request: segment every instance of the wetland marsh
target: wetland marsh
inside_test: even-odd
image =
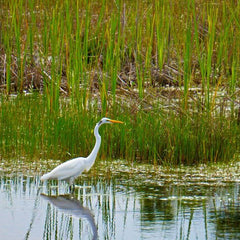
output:
[[[240,135],[240,28],[239,20],[240,1],[205,1],[201,0],[179,1],[166,0],[140,1],[52,0],[14,0],[0,1],[0,145],[0,238],[7,239],[133,239],[240,239],[239,183]],[[40,176],[62,162],[78,156],[87,156],[94,145],[93,127],[103,116],[126,122],[121,127],[105,126],[101,128],[102,144],[94,168],[78,179],[76,190],[73,195],[69,195],[67,184],[52,181],[42,185],[39,180]]]
[[[66,159],[70,156],[87,155],[93,143],[93,138],[83,141],[91,134],[91,130],[96,122],[104,116],[125,121],[126,128],[106,130],[107,144],[103,145],[100,157],[105,157],[125,159],[130,162],[143,162],[174,165],[183,164],[189,165],[202,163],[225,162],[239,158],[240,114],[239,86],[240,67],[240,47],[239,42],[240,30],[238,18],[240,7],[239,1],[204,1],[200,0],[182,1],[85,1],[81,0],[73,1],[65,0],[49,2],[45,0],[12,1],[2,1],[0,16],[1,23],[0,48],[0,74],[1,106],[0,152],[2,157],[16,157]],[[14,102],[11,96],[17,96]]]

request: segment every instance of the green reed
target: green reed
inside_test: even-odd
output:
[[[113,158],[123,158],[130,162],[135,161],[143,162],[146,161],[158,164],[165,164],[169,165],[178,164],[187,164],[216,162],[220,160],[227,161],[235,157],[238,150],[239,132],[239,127],[237,121],[231,120],[231,115],[228,119],[219,115],[209,119],[203,114],[198,115],[197,113],[186,116],[163,110],[153,111],[146,113],[140,111],[134,115],[126,108],[119,107],[115,107],[114,112],[109,112],[110,116],[124,121],[125,125],[106,125],[99,130],[102,137],[102,144],[99,156],[100,159]],[[48,100],[46,96],[33,95],[26,97],[22,96],[9,100],[2,97],[1,104],[1,114],[0,121],[1,127],[0,136],[0,149],[2,158],[26,156],[31,158],[42,158],[67,159],[78,156],[87,156],[91,151],[94,145],[95,139],[93,133],[93,129],[97,121],[102,117],[100,113],[96,111],[98,102],[93,103],[92,107],[86,111],[82,108],[77,108],[76,105],[65,99],[61,99],[60,103],[61,107],[59,111],[54,113],[49,113],[48,106]]]
[[[178,163],[212,162],[233,157],[235,152],[239,151],[237,146],[238,134],[236,104],[238,100],[239,76],[239,41],[240,31],[238,17],[240,4],[235,2],[203,3],[199,0],[183,1],[154,1],[150,3],[142,1],[74,1],[64,0],[51,2],[42,0],[37,2],[33,0],[27,2],[20,0],[4,2],[1,14],[1,48],[6,57],[2,79],[4,92],[8,97],[11,93],[22,94],[24,90],[33,92],[32,82],[39,81],[42,85],[40,96],[33,100],[26,100],[20,96],[15,100],[8,101],[2,95],[2,122],[10,120],[3,124],[1,148],[4,156],[10,154],[14,148],[13,155],[27,155],[53,157],[66,157],[66,151],[74,155],[89,153],[94,141],[94,137],[84,143],[84,139],[79,141],[81,135],[88,136],[96,121],[102,116],[117,116],[128,123],[120,132],[118,128],[102,129],[109,143],[103,146],[101,156],[123,157],[130,161],[135,160],[159,163],[167,162]],[[168,85],[174,85],[177,93],[174,97],[168,96],[166,101],[162,103],[161,91],[169,91]],[[19,111],[20,127],[16,128],[13,115],[14,111]],[[192,92],[192,88],[202,89],[196,96]],[[41,76],[37,78],[33,73],[37,68]],[[223,89],[226,94],[225,98],[219,94]],[[228,110],[229,106],[224,99],[230,100],[230,114]],[[63,99],[60,95],[67,95],[68,99]],[[27,111],[27,102],[32,110]],[[31,117],[24,120],[26,113]],[[82,122],[86,124],[84,128],[80,126]],[[161,106],[169,106],[167,110]],[[83,152],[78,151],[80,145]]]
[[[236,22],[236,14],[239,7],[223,3],[214,5],[210,3],[202,5],[198,1],[194,0],[184,3],[169,4],[163,1],[157,1],[152,4],[140,3],[125,3],[121,1],[113,3],[89,1],[78,1],[74,3],[65,0],[54,4],[43,1],[37,5],[42,11],[36,9],[36,4],[33,0],[27,4],[21,1],[17,2],[13,1],[9,3],[11,17],[4,21],[13,28],[10,34],[15,36],[8,37],[13,47],[12,51],[16,54],[20,77],[22,74],[24,65],[22,61],[27,54],[33,57],[35,47],[40,55],[41,61],[45,60],[41,70],[48,70],[54,62],[46,63],[46,58],[52,58],[59,64],[63,65],[63,70],[66,74],[70,93],[77,87],[79,82],[83,82],[87,79],[83,73],[92,70],[96,70],[99,56],[103,56],[104,71],[110,78],[117,73],[111,70],[115,64],[114,59],[119,59],[119,65],[124,64],[126,54],[133,55],[137,70],[137,82],[139,93],[142,96],[146,81],[152,82],[149,73],[153,64],[162,69],[164,63],[169,63],[171,58],[179,63],[183,60],[184,65],[182,70],[180,64],[179,68],[186,74],[186,68],[191,68],[194,61],[198,60],[199,68],[192,77],[197,77],[200,70],[203,90],[206,94],[206,101],[208,101],[210,84],[215,81],[213,71],[223,68],[222,64],[228,65],[228,59],[232,63],[232,58],[226,59],[228,46],[234,46],[229,55],[239,51],[234,41],[233,26]],[[62,63],[55,58],[62,56]],[[220,29],[218,23],[225,24]],[[183,8],[188,9],[181,15]],[[109,86],[107,79],[104,85]],[[62,73],[58,70],[60,77]],[[99,11],[98,3],[101,7]],[[192,52],[187,51],[192,48]],[[215,63],[217,67],[213,69]]]

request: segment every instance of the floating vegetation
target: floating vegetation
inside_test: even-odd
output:
[[[87,173],[83,173],[77,180],[80,182],[88,178],[114,179],[116,178],[126,184],[141,185],[139,186],[147,185],[151,188],[150,186],[165,186],[172,185],[194,187],[200,186],[205,187],[216,186],[216,187],[228,185],[230,183],[239,183],[240,175],[240,163],[215,165],[217,164],[209,165],[202,164],[196,167],[190,167],[182,166],[175,168],[160,166],[154,166],[151,164],[127,164],[126,161],[120,160],[113,160],[111,161],[97,161],[95,165],[91,171]],[[58,165],[61,161],[51,160],[37,160],[33,162],[30,162],[25,159],[15,161],[11,161],[2,159],[0,167],[0,175],[11,176],[20,175],[29,176],[42,175],[46,170],[51,169]]]

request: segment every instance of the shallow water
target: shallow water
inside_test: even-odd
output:
[[[1,239],[99,239],[204,239],[240,239],[240,195],[239,182],[203,178],[199,173],[191,177],[189,174],[179,175],[173,179],[168,178],[175,173],[164,174],[157,177],[151,176],[151,172],[140,171],[132,173],[120,172],[114,175],[110,175],[106,178],[107,174],[103,173],[85,175],[78,180],[74,195],[68,195],[68,185],[63,183],[58,185],[55,181],[42,185],[39,181],[39,176],[29,176],[18,173],[10,175],[2,174],[0,178],[0,233]]]

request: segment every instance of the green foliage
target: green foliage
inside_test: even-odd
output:
[[[162,110],[146,112],[142,111],[132,114],[128,109],[121,106],[114,109],[114,113],[109,111],[109,116],[125,121],[125,125],[109,125],[103,126],[100,130],[103,142],[100,152],[100,158],[104,159],[109,158],[123,158],[130,162],[135,161],[169,165],[184,164],[188,165],[221,161],[228,161],[234,157],[239,149],[239,143],[240,129],[237,121],[229,117],[222,117],[219,115],[211,118],[207,113],[195,113],[188,116]],[[95,141],[93,130],[96,122],[102,117],[100,112],[96,112],[97,106],[97,102],[93,103],[93,106],[86,111],[82,108],[77,108],[76,105],[65,99],[60,99],[61,110],[54,114],[48,111],[48,101],[46,96],[37,95],[28,96],[19,96],[10,100],[2,97],[0,122],[1,126],[0,133],[0,150],[2,158],[11,157],[17,157],[26,156],[30,159],[35,158],[42,158],[67,159],[78,156],[86,156],[90,153]]]
[[[126,122],[125,128],[113,127],[102,131],[107,139],[101,150],[101,157],[125,158],[129,161],[149,161],[155,163],[190,164],[204,162],[226,161],[234,157],[238,151],[239,129],[236,105],[239,94],[240,26],[238,18],[240,7],[240,2],[233,1],[204,2],[200,0],[182,1],[106,1],[86,0],[36,1],[11,0],[2,2],[0,17],[2,30],[0,37],[1,57],[4,67],[0,69],[1,88],[3,93],[1,105],[1,124],[0,149],[2,156],[17,156],[26,155],[38,157],[68,158],[67,151],[73,156],[80,155],[87,155],[94,143],[94,137],[90,138],[95,122],[102,116],[117,116]],[[169,90],[168,85],[174,86],[177,93],[174,97],[160,93]],[[22,96],[25,90],[32,93],[36,91],[40,95],[26,98]],[[16,99],[7,99],[13,93],[19,94]],[[192,88],[201,89],[197,94],[193,95]],[[60,95],[68,96],[67,100]]]

